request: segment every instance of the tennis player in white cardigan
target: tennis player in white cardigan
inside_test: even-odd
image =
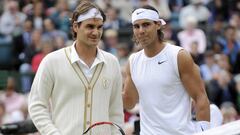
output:
[[[29,97],[29,114],[35,125],[42,135],[81,135],[85,129],[95,122],[104,121],[110,121],[122,126],[124,121],[123,115],[122,90],[122,78],[118,61],[116,57],[109,53],[105,52],[97,47],[102,35],[103,29],[103,24],[105,20],[105,16],[100,8],[96,5],[88,0],[81,0],[74,12],[71,21],[72,23],[73,35],[76,39],[72,46],[61,49],[51,53],[45,57],[41,63],[34,79]]]

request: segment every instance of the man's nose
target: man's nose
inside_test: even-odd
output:
[[[145,28],[141,26],[140,25],[139,31],[140,33],[144,33],[145,32]]]
[[[93,29],[92,34],[94,35],[98,35],[100,32],[101,31],[97,29]]]

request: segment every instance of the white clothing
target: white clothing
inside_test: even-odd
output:
[[[3,35],[8,35],[12,34],[13,31],[17,31],[15,30],[18,29],[22,30],[22,26],[27,16],[24,14],[20,12],[18,12],[15,14],[14,15],[9,12],[10,11],[5,11],[2,15],[2,16],[0,20],[0,33],[5,34]],[[19,25],[18,27],[16,24],[16,19],[20,19],[18,20],[20,24]]]
[[[194,133],[195,129],[195,125],[191,122],[191,102],[190,97],[184,88],[179,76],[177,61],[178,52],[183,48],[166,43],[166,46],[155,56],[150,58],[145,55],[143,50],[140,51],[130,56],[130,71],[132,79],[138,91],[139,96],[140,114],[140,135],[186,135]]]
[[[179,19],[179,23],[182,28],[185,28],[186,24],[187,24],[186,19],[188,16],[192,16],[196,18],[199,21],[197,22],[207,21],[209,18],[211,14],[207,7],[206,7],[202,5],[197,8],[193,5],[192,4],[188,5],[182,8],[180,12]]]
[[[90,82],[90,80],[95,70],[97,65],[105,61],[104,60],[104,59],[102,55],[100,54],[102,53],[97,53],[97,55],[92,65],[91,66],[90,68],[81,58],[80,59],[76,51],[75,46],[76,45],[72,45],[71,48],[72,51],[71,54],[70,58],[71,60],[72,65],[73,63],[77,62],[79,66],[82,70],[85,75]],[[72,43],[75,44],[75,43],[76,42]],[[100,51],[99,49],[98,51]]]
[[[221,70],[222,69],[218,66],[220,65],[215,64],[211,66],[211,67],[206,64],[202,64],[200,67],[201,74],[204,81],[211,81],[213,79],[213,75],[216,74],[218,74]]]
[[[81,135],[85,129],[95,122],[104,121],[111,121],[123,127],[123,108],[121,92],[122,90],[122,81],[120,67],[116,57],[108,53],[98,49],[99,58],[104,62],[98,63],[95,71],[92,76],[90,82],[86,77],[81,69],[76,62],[72,63],[71,50],[72,47],[67,47],[51,53],[44,57],[35,76],[29,97],[29,114],[35,125],[42,135]],[[49,102],[52,104],[49,112]]]
[[[177,35],[180,42],[180,46],[181,46],[189,52],[191,52],[191,47],[194,42],[197,42],[197,49],[198,53],[202,54],[203,53],[205,52],[207,45],[206,37],[204,31],[200,29],[196,29],[198,28],[194,29],[190,34],[187,30],[184,30],[178,33],[178,35]]]
[[[220,109],[214,104],[210,104],[210,120],[211,128],[217,127],[222,125],[223,123],[223,116]]]

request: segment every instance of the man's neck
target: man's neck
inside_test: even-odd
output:
[[[162,51],[162,50],[165,46],[163,42],[156,42],[156,43],[152,45],[145,48],[144,49],[145,55],[148,57],[153,57],[158,54],[158,53]]]
[[[84,61],[90,68],[93,63],[96,57],[97,53],[97,47],[89,47],[85,45],[78,44],[76,43],[75,47],[78,55],[80,59]]]

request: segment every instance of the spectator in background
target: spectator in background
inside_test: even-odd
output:
[[[182,28],[185,28],[186,24],[187,26],[186,19],[188,16],[192,16],[196,18],[199,25],[205,25],[207,22],[211,14],[209,10],[202,4],[202,0],[191,0],[191,4],[188,5],[182,8],[180,12],[179,19],[179,23]]]
[[[6,110],[4,102],[0,100],[0,126],[2,126],[2,124],[5,124],[5,120],[7,113],[6,115]]]
[[[69,3],[67,4],[68,6],[69,11],[73,11],[76,7],[79,1],[77,0],[65,0]],[[96,0],[94,0],[94,1],[95,1]]]
[[[111,4],[112,6],[118,8],[116,9],[121,9],[120,13],[119,14],[120,18],[121,18],[129,23],[130,19],[131,19],[130,15],[132,12],[134,4],[133,5],[133,0],[111,0]]]
[[[232,72],[233,74],[237,74],[240,73],[240,51],[239,51],[236,57],[237,57],[236,60],[235,64],[233,65],[232,66]]]
[[[130,24],[119,16],[120,10],[114,7],[109,7],[105,10],[106,14],[106,22],[104,24],[104,29],[111,29],[120,30],[120,29],[125,27],[129,25]]]
[[[160,13],[160,17],[166,20],[169,20],[171,16],[171,11],[168,4],[168,0],[149,0],[149,5],[151,5],[157,9],[161,14]]]
[[[177,29],[181,28],[180,27],[179,22],[179,15],[182,8],[189,4],[189,0],[168,0],[169,7],[171,11],[171,16],[170,20],[172,27],[176,28]]]
[[[41,46],[42,34],[41,30],[39,30],[35,29],[32,33],[31,38],[32,36],[32,41],[31,45],[25,48],[24,52],[20,54],[20,59],[22,59],[23,63],[20,67],[19,71],[21,75],[21,81],[22,91],[25,93],[29,92],[31,87],[32,82],[32,78],[31,73],[32,75],[31,64],[33,56],[40,52],[41,48],[42,48]]]
[[[14,37],[13,40],[13,44],[14,50],[13,48],[14,56],[14,63],[15,69],[17,69],[18,70],[20,66],[23,62],[21,58],[20,59],[20,54],[24,52],[26,48],[28,48],[32,43],[32,39],[33,25],[32,21],[28,19],[26,19],[24,23],[23,30],[23,32],[19,35]]]
[[[119,41],[118,36],[118,31],[114,29],[109,29],[105,31],[104,34],[103,38],[104,46],[104,50],[111,53],[112,54],[116,56],[117,56],[117,46],[119,42],[118,39]]]
[[[112,6],[112,0],[94,0],[95,3],[98,4],[101,9],[103,9],[104,12],[107,8],[108,8]]]
[[[199,53],[198,48],[198,42],[193,42],[190,46],[190,53],[195,63],[199,66],[203,63],[203,54]]]
[[[5,118],[5,123],[9,123],[14,122],[21,121],[25,119],[24,114],[22,111],[22,107],[26,105],[27,102],[26,101],[25,97],[23,95],[16,92],[16,82],[15,78],[11,77],[8,77],[7,82],[7,84],[6,91],[0,95],[0,100],[3,101],[4,105],[5,105],[5,109],[7,116],[6,120]]]
[[[224,0],[213,0],[207,4],[207,6],[212,15],[211,14],[210,20],[211,22],[215,22],[217,19],[218,18],[222,18],[224,22],[228,22],[226,21],[228,20],[230,15],[229,14],[229,8],[228,10],[229,6],[229,2],[227,2]]]
[[[45,7],[48,8],[54,7],[55,3],[56,5],[56,0],[44,0]]]
[[[33,74],[34,73],[36,73],[39,66],[43,58],[48,54],[54,50],[53,42],[50,40],[42,40],[41,43],[41,51],[35,55],[34,54],[31,64]]]
[[[207,93],[210,101],[218,106],[220,106],[223,102],[227,102],[227,101],[235,103],[236,97],[236,92],[234,87],[232,78],[231,74],[228,71],[224,70],[220,70],[222,71],[218,72],[216,79],[211,80],[207,85]]]
[[[45,11],[44,4],[41,0],[36,0],[35,2],[34,0],[32,12],[29,13],[31,14],[27,17],[31,20],[32,20],[34,29],[44,30],[43,29],[43,22],[46,17],[45,13],[43,12]]]
[[[4,10],[4,6],[0,6],[0,18]],[[5,5],[5,1],[3,0],[1,0],[0,3],[0,5]]]
[[[228,7],[230,15],[234,13],[240,13],[240,1],[238,0],[229,0],[228,3],[229,3],[228,6],[230,7]]]
[[[53,12],[53,13],[50,14],[51,21],[52,19],[54,23],[55,24],[57,29],[66,33],[68,34],[66,35],[70,35],[71,34],[70,31],[70,24],[69,17],[70,15],[68,1],[66,0],[57,0],[56,6],[54,7],[56,7]]]
[[[179,13],[182,8],[189,4],[189,0],[168,0],[169,7],[172,13]]]
[[[130,45],[127,43],[119,43],[116,48],[117,50],[117,57],[119,61],[121,67],[125,67],[126,63],[127,63],[130,52]]]
[[[220,53],[222,54],[216,54],[215,53],[214,58],[216,62],[217,65],[218,63],[218,66],[222,69],[220,70],[225,70],[229,72],[230,72],[232,68],[229,62],[229,59],[227,55]]]
[[[166,21],[166,25],[165,25],[163,30],[165,39],[166,41],[179,46],[179,41],[177,35],[178,30],[174,29],[170,22],[171,21]]]
[[[178,33],[178,35],[177,35],[181,46],[188,51],[191,52],[191,44],[192,46],[193,42],[197,42],[198,46],[197,45],[198,49],[197,50],[199,54],[201,54],[205,52],[207,45],[206,40],[206,36],[204,32],[200,29],[197,28],[197,23],[198,25],[196,18],[193,16],[187,16],[185,19],[185,23],[186,25],[183,30]]]
[[[23,30],[22,34],[17,37],[14,38],[14,43],[17,44],[18,44],[18,45],[14,45],[17,47],[15,48],[19,48],[19,46],[22,46],[23,48],[24,49],[28,47],[32,44],[32,39],[31,35],[32,37],[33,28],[33,24],[32,20],[28,19],[26,20],[25,21],[23,26]],[[19,51],[18,49],[18,53],[19,53],[23,51],[21,48]],[[21,45],[19,45],[19,44],[23,44]]]
[[[214,50],[217,51],[218,49],[218,53],[220,53],[222,49],[221,46],[215,44],[217,44],[217,39],[218,39],[224,36],[224,23],[223,19],[219,17],[220,18],[216,18],[216,19],[213,23],[212,28],[211,26],[207,28],[209,29],[206,30],[207,34],[206,32],[207,36],[207,49],[210,49],[214,51]]]
[[[31,5],[33,1],[31,0],[17,0],[19,4],[19,9],[25,13],[27,13],[23,11],[27,11],[29,8],[29,4],[31,8],[33,6]],[[33,0],[35,1],[37,0]],[[8,0],[5,0],[6,1]],[[27,9],[26,10],[26,8],[27,8]],[[3,0],[3,1],[4,1],[4,0]]]
[[[236,110],[233,103],[229,102],[225,102],[221,104],[220,109],[223,115],[223,124],[225,124],[231,122],[232,122],[238,119],[237,111]]]
[[[238,73],[238,74],[234,76],[235,86],[237,95],[236,96],[236,108],[239,114],[240,112],[240,73]]]
[[[64,37],[64,40],[67,41],[68,39],[68,35],[63,31],[56,29],[55,25],[52,19],[48,18],[47,17],[44,21],[44,27],[43,38],[47,39],[51,39],[55,40],[56,37],[60,36]]]
[[[217,39],[217,42],[221,45],[222,51],[223,53],[229,57],[229,61],[231,65],[235,65],[236,62],[240,60],[237,60],[237,56],[240,50],[240,43],[237,42],[236,37],[236,28],[232,26],[227,26],[225,29],[224,37]]]
[[[240,13],[236,13],[232,14],[232,15],[229,21],[230,26],[232,26],[236,28],[236,39],[239,44],[240,42]],[[239,4],[240,6],[240,3]]]
[[[200,70],[202,77],[206,84],[207,83],[211,81],[211,80],[216,79],[217,75],[220,71],[221,69],[215,62],[214,56],[214,52],[210,50],[208,52],[207,50],[204,54],[204,65],[203,63],[200,67]]]
[[[54,41],[54,49],[57,50],[65,47],[66,45],[67,47],[66,42],[67,41],[65,41],[63,36],[57,36]],[[71,41],[70,39],[69,41]]]
[[[20,59],[22,59],[23,63],[28,63],[30,64],[33,57],[33,56],[41,50],[41,43],[40,45],[42,38],[42,31],[37,29],[34,29],[31,34],[31,44],[25,48],[22,54],[19,55]]]
[[[150,5],[157,9],[161,14],[160,13],[160,17],[166,20],[169,20],[171,15],[171,12],[169,8],[168,1],[169,0],[139,0],[139,7],[142,7],[146,5]]]
[[[22,32],[22,28],[25,20],[26,19],[26,15],[20,11],[19,10],[19,6],[17,1],[13,0],[8,0],[6,4],[7,8],[6,9],[2,15],[0,21],[0,33],[1,33],[7,36],[8,35],[13,36],[11,35],[16,35]]]

